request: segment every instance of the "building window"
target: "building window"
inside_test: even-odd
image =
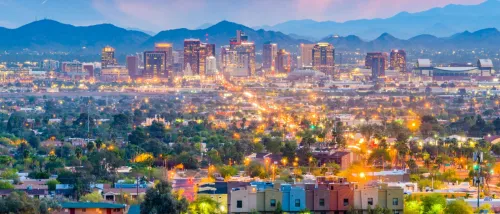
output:
[[[86,212],[86,208],[82,208],[82,212]]]
[[[243,205],[242,200],[238,200],[237,203],[236,207],[238,208],[242,208]]]
[[[325,199],[319,199],[319,206],[324,206],[325,204]]]
[[[276,199],[271,199],[270,202],[270,206],[272,207],[276,207]]]
[[[118,208],[114,209],[113,208],[113,212],[120,212],[120,209]]]
[[[368,201],[368,205],[373,205],[373,198],[368,198],[367,201]]]
[[[393,206],[398,206],[399,202],[398,198],[393,198],[393,204],[392,202]]]
[[[345,198],[344,198],[343,202],[343,206],[348,206],[349,204],[349,199]]]
[[[295,199],[295,207],[300,207],[300,199]]]

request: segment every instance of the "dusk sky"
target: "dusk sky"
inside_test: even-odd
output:
[[[385,18],[390,17],[402,11],[417,12],[436,7],[440,7],[450,4],[479,4],[485,0],[246,0],[112,0],[0,0],[0,26],[14,28],[38,19],[48,18],[62,22],[77,25],[89,25],[103,23],[111,23],[122,27],[135,28],[157,32],[162,30],[185,27],[190,28],[195,28],[205,23],[216,23],[222,20],[228,20],[250,26],[272,25],[290,20],[303,19],[311,19],[319,21],[343,21],[366,18]]]

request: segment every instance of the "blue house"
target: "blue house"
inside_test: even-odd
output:
[[[306,209],[306,204],[305,189],[301,187],[292,186],[289,184],[282,184],[281,186],[282,198],[282,210],[285,212],[294,213],[302,211]]]

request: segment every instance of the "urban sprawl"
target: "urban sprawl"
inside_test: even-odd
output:
[[[101,62],[59,61],[48,58],[42,61],[2,62],[0,68],[0,213],[273,213],[484,213],[500,212],[500,163],[500,87],[494,64],[498,59],[479,58],[469,62],[434,63],[432,58],[416,58],[414,54],[398,48],[387,52],[338,51],[329,43],[301,44],[294,50],[279,49],[280,45],[269,41],[259,48],[243,31],[236,31],[236,36],[221,46],[197,39],[184,39],[184,47],[173,47],[172,42],[157,43],[149,50],[117,59],[113,46],[102,46]]]

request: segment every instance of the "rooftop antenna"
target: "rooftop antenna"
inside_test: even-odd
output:
[[[206,39],[205,37],[206,41],[207,44],[209,39],[209,37],[208,39],[209,35],[207,32],[205,35]]]

